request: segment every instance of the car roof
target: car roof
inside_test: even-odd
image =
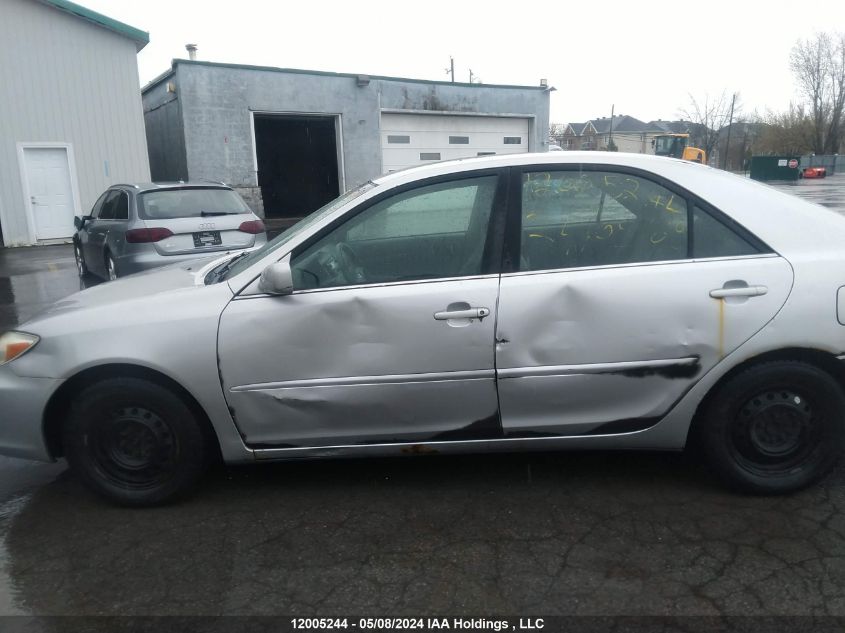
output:
[[[545,164],[553,165],[602,164],[637,167],[651,171],[648,167],[665,168],[667,161],[689,166],[694,164],[688,161],[651,155],[615,152],[573,151],[549,152],[506,154],[491,156],[465,158],[435,162],[430,164],[408,168],[386,174],[374,180],[375,184],[392,186],[406,180],[414,180],[457,172],[489,168],[490,169],[513,166]]]
[[[839,252],[845,239],[845,217],[828,208],[802,199],[746,177],[689,161],[652,155],[616,152],[578,151],[510,154],[443,161],[393,172],[373,180],[375,185],[393,187],[428,178],[477,170],[525,166],[545,167],[586,165],[631,168],[667,179],[726,213],[781,254],[816,256],[822,251]]]
[[[230,190],[232,188],[222,182],[210,181],[175,181],[173,182],[143,182],[115,183],[109,188],[126,188],[134,190],[137,193],[156,190],[181,189],[194,188],[216,188]]]

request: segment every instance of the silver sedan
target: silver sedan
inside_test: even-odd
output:
[[[568,449],[682,449],[693,442],[718,476],[732,487],[757,493],[785,493],[813,483],[829,471],[845,445],[845,217],[726,172],[674,159],[625,154],[557,152],[444,162],[388,175],[350,191],[256,251],[147,272],[75,294],[0,339],[0,453],[46,461],[65,456],[76,473],[94,490],[119,504],[157,504],[188,492],[215,457],[231,463],[323,457]]]

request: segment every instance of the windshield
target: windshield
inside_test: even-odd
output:
[[[227,279],[245,270],[253,264],[270,253],[279,249],[302,231],[307,229],[335,211],[342,206],[376,186],[373,182],[369,181],[355,189],[349,191],[304,218],[267,243],[262,247],[235,261],[229,269],[218,280]]]
[[[655,152],[657,155],[675,157],[681,158],[687,140],[685,137],[665,136],[661,136],[656,138]]]
[[[138,209],[140,217],[147,220],[169,219],[251,213],[250,209],[239,195],[234,190],[218,188],[200,188],[192,187],[155,190],[145,192],[139,195]]]

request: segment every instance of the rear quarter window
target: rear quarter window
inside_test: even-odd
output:
[[[694,205],[692,215],[693,230],[692,249],[692,258],[730,257],[759,254],[764,250],[718,220],[698,205]]]

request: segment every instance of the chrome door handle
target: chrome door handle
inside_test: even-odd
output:
[[[749,297],[765,295],[768,291],[767,286],[758,285],[754,286],[750,286],[731,288],[719,288],[710,291],[709,295],[713,298],[744,297]]]
[[[436,312],[433,319],[440,320],[463,319],[482,319],[490,315],[490,308],[480,307],[473,307],[473,308],[457,310]]]

